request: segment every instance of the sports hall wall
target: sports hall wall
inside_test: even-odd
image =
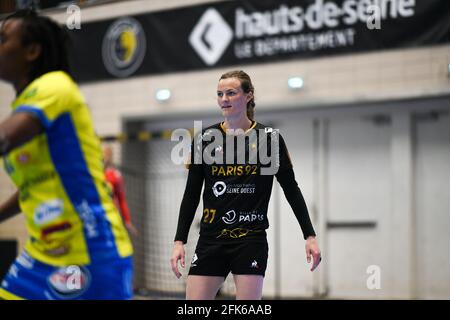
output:
[[[450,192],[447,184],[450,179],[450,42],[440,44],[293,59],[134,76],[81,83],[81,89],[87,100],[99,135],[115,137],[133,131],[135,127],[155,131],[193,125],[193,120],[220,121],[220,112],[216,104],[215,93],[218,80],[221,74],[232,69],[244,69],[253,79],[256,98],[256,120],[278,127],[286,139],[294,164],[295,173],[308,205],[323,250],[324,262],[316,273],[311,274],[306,263],[300,229],[278,185],[271,199],[269,243],[270,247],[269,266],[264,289],[265,297],[289,298],[310,297],[351,298],[450,298],[450,255],[446,254],[450,239]],[[151,291],[181,293],[185,284],[170,277],[169,255],[186,174],[181,167],[168,165],[160,155],[170,152],[170,140],[156,139],[144,142],[113,142],[117,164],[128,170],[127,190],[133,219],[139,221],[140,237],[135,239],[136,282]],[[193,0],[141,1],[118,2],[82,8],[82,24],[146,12],[158,12],[221,2]],[[22,247],[26,238],[23,217],[17,217],[0,226],[0,239],[17,239]],[[14,98],[13,89],[0,82],[0,116],[5,117],[9,112],[9,104]],[[14,190],[5,173],[0,171],[0,199],[4,199]],[[298,90],[289,89],[286,81],[293,76],[301,76],[305,84]],[[371,269],[381,271],[381,287],[370,288]],[[155,92],[160,89],[171,89],[171,99],[162,102],[155,100]],[[68,14],[63,10],[53,10],[49,14],[64,24]],[[227,280],[223,293],[232,293],[234,286]],[[144,181],[136,176],[139,171],[150,180]],[[195,242],[195,228],[190,235],[190,243]],[[175,174],[161,177],[161,172]],[[188,255],[194,252],[188,247]]]

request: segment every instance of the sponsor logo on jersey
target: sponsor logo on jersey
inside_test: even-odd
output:
[[[91,277],[88,269],[82,266],[71,265],[73,266],[61,267],[56,270],[49,276],[47,280],[50,288],[54,294],[58,297],[62,299],[73,299],[79,296],[84,293],[89,286],[91,281]]]
[[[256,185],[254,184],[234,184],[226,185],[225,182],[221,181],[216,181],[212,188],[213,192],[213,194],[217,197],[218,197],[226,193],[227,194],[254,194],[256,189]]]
[[[76,206],[77,210],[79,213],[84,225],[86,236],[89,238],[94,238],[98,236],[99,232],[95,215],[91,208],[86,200],[83,200],[80,204]]]
[[[235,210],[231,210],[227,212],[226,212],[222,218],[223,221],[227,224],[233,224],[236,222],[246,222],[263,221],[265,217],[265,215],[257,212],[257,211],[246,212],[242,212],[242,211],[238,213],[237,214]]]
[[[12,264],[8,271],[8,276],[14,278],[18,278],[19,268],[18,269],[17,265],[13,264],[13,266]]]
[[[216,176],[221,176],[225,177],[232,176],[238,176],[255,175],[259,174],[258,165],[253,165],[247,164],[249,165],[212,165],[211,168],[211,175]]]
[[[233,185],[229,185],[227,188],[226,193],[229,194],[254,194],[256,189],[256,185],[254,184],[235,184]]]
[[[35,260],[25,252],[23,252],[16,260],[16,262],[26,269],[32,269],[34,265]]]
[[[60,199],[55,199],[53,200],[47,201],[43,203],[35,209],[34,219],[34,223],[39,226],[42,225],[47,224],[53,221],[58,218],[62,214],[63,210],[63,201]]]
[[[239,222],[246,222],[263,221],[265,216],[264,214],[261,214],[256,211],[251,211],[253,212],[240,212],[239,215]]]
[[[48,249],[44,252],[48,255],[57,257],[60,256],[67,254],[70,250],[70,246],[67,244],[65,244],[56,248],[50,249]]]
[[[218,181],[213,185],[212,189],[215,196],[218,197],[221,195],[223,195],[225,192],[227,187],[225,183],[222,181]]]
[[[45,241],[47,237],[53,233],[58,232],[69,230],[72,226],[72,225],[70,222],[66,221],[60,223],[51,225],[41,230],[41,238]]]
[[[235,211],[233,210],[229,210],[231,211],[226,212],[224,217],[222,217],[222,220],[227,224],[234,224],[232,223],[236,222],[236,218],[237,216]]]

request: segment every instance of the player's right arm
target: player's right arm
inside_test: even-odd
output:
[[[28,141],[38,134],[42,131],[42,126],[36,117],[28,113],[22,112],[15,113],[0,124],[0,155],[4,155],[16,147]],[[18,191],[0,205],[0,223],[8,219],[21,212],[19,205],[19,193]]]
[[[29,113],[23,112],[16,112],[11,116],[0,124],[0,155],[4,155],[16,147],[30,140],[35,136],[42,132],[42,127],[39,121],[36,117]]]
[[[42,131],[42,126],[36,117],[28,113],[22,112],[17,112],[11,116],[0,124],[0,155],[4,155],[16,147],[30,140]],[[20,213],[19,198],[19,190],[6,200],[6,201],[0,204],[0,223]]]
[[[0,205],[0,223],[20,213],[21,212],[19,204],[19,193],[17,190],[12,196],[2,203]]]
[[[188,178],[184,195],[180,209],[177,230],[174,241],[174,245],[171,260],[171,264],[172,270],[177,277],[180,278],[181,274],[178,268],[178,261],[180,261],[183,269],[185,266],[185,254],[184,245],[187,241],[189,230],[199,203],[204,179],[203,175],[191,168],[189,171]]]

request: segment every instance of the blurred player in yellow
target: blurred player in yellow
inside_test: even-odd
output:
[[[0,205],[0,222],[22,211],[25,215],[27,228],[30,237],[23,251],[13,264],[1,284],[0,299],[131,299],[132,259],[132,246],[120,215],[113,202],[105,178],[100,143],[95,134],[90,113],[78,88],[70,76],[66,44],[68,39],[64,29],[49,18],[39,16],[33,11],[19,11],[4,19],[0,29],[0,78],[13,85],[16,92],[11,115],[0,124],[0,152],[4,159],[5,169],[19,190]]]

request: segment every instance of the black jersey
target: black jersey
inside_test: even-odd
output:
[[[273,183],[274,175],[279,180],[292,207],[303,229],[305,238],[310,235],[315,235],[303,198],[293,175],[292,164],[284,141],[278,131],[259,123],[253,122],[251,128],[244,133],[235,135],[227,133],[220,122],[204,130],[194,138],[191,149],[191,164],[185,193],[181,207],[176,239],[186,242],[189,229],[199,201],[199,195],[204,180],[203,203],[203,215],[201,220],[200,235],[202,239],[221,241],[236,241],[240,239],[265,239],[266,235],[265,231],[269,226],[267,214]]]

